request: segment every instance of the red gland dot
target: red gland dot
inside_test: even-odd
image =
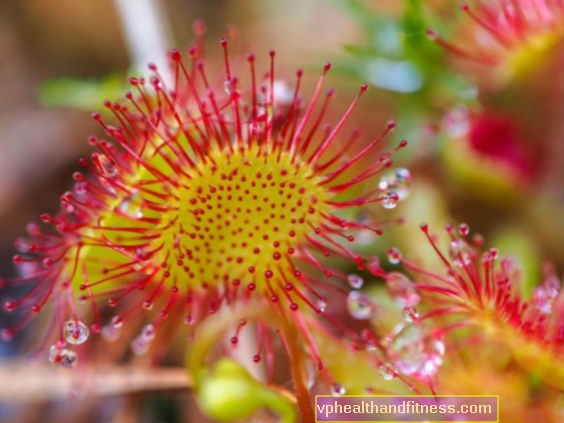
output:
[[[177,49],[173,49],[170,54],[172,60],[176,62],[180,62],[182,58],[181,59],[181,54],[179,50]]]
[[[262,360],[261,359],[260,355],[257,354],[253,356],[253,361],[254,363],[258,363]]]
[[[0,337],[2,340],[7,342],[12,340],[13,339],[14,333],[12,330],[8,329],[4,329],[0,331]]]
[[[298,308],[298,304],[294,303],[293,302],[290,306],[290,309],[293,311],[297,311],[299,307]]]
[[[196,20],[193,25],[193,31],[196,36],[202,36],[204,35],[206,31],[206,27],[202,20]]]

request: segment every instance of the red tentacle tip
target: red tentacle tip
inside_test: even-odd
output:
[[[148,65],[148,69],[153,72],[156,72],[157,70],[157,65],[154,63],[149,63]]]
[[[435,40],[439,39],[437,33],[433,30],[429,28],[426,30],[426,34],[430,39]]]
[[[173,49],[170,54],[171,59],[175,62],[180,62],[182,58],[181,55],[180,51],[177,49]]]
[[[206,31],[206,27],[202,20],[196,20],[193,25],[193,31],[196,36],[202,36],[204,35]]]
[[[368,88],[368,84],[365,83],[361,85],[360,89],[360,93],[363,93],[367,91],[369,87]]]
[[[387,124],[387,128],[388,130],[392,130],[396,128],[396,122],[393,120],[389,120]]]
[[[399,147],[400,148],[404,148],[408,145],[408,141],[404,140],[402,140],[401,142],[400,140]]]
[[[223,48],[227,48],[229,43],[228,44],[228,40],[226,38],[222,38],[220,42],[220,43]]]
[[[129,80],[129,81],[132,86],[136,86],[140,83],[139,82],[138,78],[134,77],[131,77]]]
[[[275,50],[273,49],[272,48],[269,52],[270,57],[273,58],[274,58],[274,57],[276,54]]]
[[[303,69],[299,68],[301,69],[297,69],[296,73],[297,77],[302,77],[304,72]]]
[[[461,6],[461,10],[465,12],[469,12],[470,11],[470,7],[467,3],[463,3]]]
[[[252,63],[255,61],[255,54],[253,53],[249,53],[247,56],[247,60]]]
[[[14,336],[14,332],[12,330],[8,329],[2,329],[0,332],[0,337],[3,341],[7,342],[12,340]]]
[[[92,113],[92,119],[95,121],[99,122],[101,121],[101,117],[100,113],[96,112],[94,113]]]
[[[424,233],[428,233],[428,224],[426,223],[422,223],[420,226],[420,228]]]
[[[325,63],[324,68],[324,72],[328,72],[331,69],[332,65],[330,62],[326,62],[328,63]]]

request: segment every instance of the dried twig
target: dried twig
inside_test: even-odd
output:
[[[159,368],[117,367],[90,368],[72,371],[19,363],[4,362],[0,364],[0,402],[42,402],[75,397],[116,395],[135,392],[192,388],[192,383],[184,368],[163,369]]]

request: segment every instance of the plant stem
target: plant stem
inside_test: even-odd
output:
[[[77,372],[71,372],[44,366],[32,366],[24,363],[2,362],[0,366],[0,380],[11,382],[0,385],[0,402],[39,402],[69,399],[78,389],[79,395],[94,396],[121,395],[126,393],[161,390],[182,389],[189,389],[193,385],[184,368],[167,369],[143,368],[130,366],[126,367],[90,367]],[[22,373],[27,376],[22,378]]]
[[[292,327],[291,323],[284,319],[281,319],[281,324],[284,342],[289,356],[291,373],[294,384],[296,397],[301,418],[303,423],[315,423],[314,411],[311,402],[310,391],[304,383],[302,367],[302,358],[303,354],[301,349],[294,334],[296,329]]]

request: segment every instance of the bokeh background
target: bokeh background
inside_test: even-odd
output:
[[[270,48],[277,50],[277,75],[292,79],[296,67],[306,69],[307,92],[325,60],[335,63],[330,84],[339,90],[334,112],[341,113],[364,80],[372,86],[350,124],[368,134],[378,134],[387,120],[396,117],[400,129],[389,141],[407,137],[411,146],[397,157],[398,163],[411,169],[414,180],[411,197],[390,216],[407,218],[403,227],[389,229],[389,236],[374,248],[374,255],[383,254],[390,245],[398,245],[406,254],[425,262],[431,252],[417,228],[420,223],[427,220],[438,233],[446,222],[465,222],[488,238],[488,243],[517,255],[530,286],[538,282],[548,262],[560,271],[564,263],[564,165],[564,138],[561,123],[563,81],[551,74],[556,88],[549,96],[540,98],[543,108],[516,94],[490,102],[504,112],[518,106],[518,115],[511,118],[522,123],[523,154],[533,169],[519,177],[505,172],[496,160],[505,153],[461,150],[455,135],[460,125],[456,113],[464,115],[465,108],[481,101],[482,89],[469,78],[439,78],[436,69],[407,65],[414,52],[402,50],[398,23],[404,11],[401,2],[393,0],[370,1],[284,0],[161,0],[163,14],[172,47],[186,48],[193,38],[192,25],[197,18],[206,23],[209,61],[220,60],[219,40],[230,26],[237,28],[239,41],[234,49],[243,52],[251,50],[265,57]],[[78,168],[76,158],[91,152],[85,139],[98,131],[87,110],[88,103],[75,107],[63,98],[50,98],[49,93],[60,93],[49,83],[66,79],[104,83],[109,77],[121,81],[132,72],[132,58],[124,33],[123,19],[112,0],[5,0],[0,2],[0,276],[13,276],[13,240],[24,233],[26,224],[45,212],[57,212],[60,194],[71,186],[71,173]],[[189,394],[184,391],[83,401],[35,402],[33,407],[2,403],[2,391],[9,388],[9,381],[0,380],[0,420],[8,422],[156,422],[205,421],[198,413]],[[12,344],[0,343],[0,356],[6,360],[18,357],[34,333],[23,331]],[[452,0],[427,2],[439,19],[460,19]],[[440,95],[430,94],[426,83],[442,84],[447,87]],[[448,67],[451,63],[432,45],[429,49]],[[8,324],[14,317],[0,311],[0,326]],[[130,411],[141,407],[141,415]],[[454,63],[452,69],[460,70],[460,64]],[[103,108],[100,103],[90,111]],[[133,9],[137,0],[129,0]]]

